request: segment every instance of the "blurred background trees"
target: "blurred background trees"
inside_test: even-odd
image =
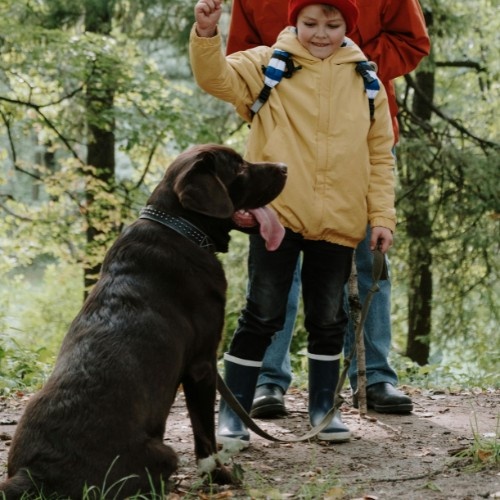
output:
[[[229,106],[199,92],[191,76],[187,53],[187,40],[192,23],[194,2],[179,0],[0,0],[0,345],[0,390],[42,382],[44,365],[49,368],[63,334],[95,279],[104,253],[121,229],[133,220],[172,158],[188,146],[199,142],[226,143],[243,153],[247,130]],[[446,383],[464,376],[487,384],[496,383],[500,353],[498,326],[499,125],[498,118],[499,61],[497,56],[499,24],[492,1],[422,1],[432,41],[432,52],[414,73],[397,81],[402,136],[398,149],[398,234],[391,256],[393,287],[394,362],[403,376],[433,375]],[[231,335],[244,298],[246,237],[235,233],[229,254],[222,256],[229,282],[226,341]],[[305,344],[305,333],[299,319],[293,346],[296,354]],[[231,8],[227,1],[221,29],[225,33]]]

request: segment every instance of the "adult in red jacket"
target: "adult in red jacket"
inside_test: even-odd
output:
[[[357,0],[358,7],[362,14],[355,29],[348,35],[378,67],[377,73],[387,91],[396,144],[399,138],[397,115],[398,109],[392,80],[415,69],[424,56],[429,55],[430,43],[421,9],[418,0]],[[387,360],[391,344],[390,301],[390,280],[380,281],[381,291],[374,296],[365,325],[365,335],[368,407],[383,413],[407,413],[413,409],[412,400],[396,388],[397,376]],[[296,279],[290,293],[287,319],[284,329],[276,334],[264,358],[252,408],[252,417],[269,418],[286,414],[283,396],[290,384],[292,376],[290,367],[289,350],[297,308],[300,280]],[[288,25],[288,0],[233,0],[227,50],[228,54],[260,45],[272,46],[281,30]],[[369,249],[369,232],[366,239],[356,248],[356,260],[360,298],[364,300],[371,284],[372,255]],[[355,358],[350,366],[349,377],[354,394],[354,403],[356,407],[357,367]],[[345,352],[350,353],[354,340],[354,332],[351,324],[345,342]],[[312,4],[319,0],[311,0]]]

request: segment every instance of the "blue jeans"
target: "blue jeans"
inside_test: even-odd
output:
[[[301,279],[303,292],[304,314],[304,324],[308,334],[308,351],[313,354],[336,355],[342,352],[348,319],[344,309],[344,289],[350,273],[353,249],[321,241],[306,240],[300,235],[287,229],[283,242],[277,250],[272,252],[267,251],[263,239],[258,235],[251,235],[248,262],[248,273],[249,279],[246,304],[238,320],[238,324],[230,345],[229,354],[238,358],[255,361],[262,361],[274,334],[285,326],[288,299],[300,255],[302,254]]]
[[[398,382],[397,375],[388,362],[388,355],[391,345],[390,301],[391,289],[390,280],[379,281],[380,290],[373,297],[364,327],[364,339],[366,352],[367,386],[382,382],[388,382],[394,385]],[[272,383],[278,385],[286,392],[292,380],[292,376],[289,351],[297,309],[297,303],[299,296],[299,284],[295,278],[290,292],[285,327],[274,336],[273,341],[266,352],[261,369],[257,385]],[[368,230],[366,238],[358,246],[355,253],[356,264],[358,273],[358,285],[360,300],[364,301],[372,282],[372,266],[373,256],[369,248],[370,234]],[[344,349],[346,355],[350,354],[354,341],[355,332],[350,320],[347,333],[345,338]],[[355,356],[351,363],[348,375],[352,389],[357,390],[357,365]],[[296,275],[299,273],[300,263],[297,263]],[[346,293],[345,307],[348,311]],[[295,300],[295,304],[289,303]]]

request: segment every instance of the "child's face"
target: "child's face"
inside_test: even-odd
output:
[[[305,7],[300,11],[297,20],[297,33],[299,42],[314,56],[324,60],[338,50],[343,42],[346,32],[346,24],[342,15],[338,10],[334,9],[328,10],[321,4],[314,4]]]

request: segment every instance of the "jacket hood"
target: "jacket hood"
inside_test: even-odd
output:
[[[320,62],[322,60],[312,55],[298,40],[296,28],[291,26],[284,29],[279,35],[275,44],[273,45],[273,49],[278,48],[290,53],[295,57],[297,61],[312,63]],[[337,64],[353,63],[367,60],[367,58],[358,46],[349,38],[345,37],[343,46],[325,60],[332,60]]]

